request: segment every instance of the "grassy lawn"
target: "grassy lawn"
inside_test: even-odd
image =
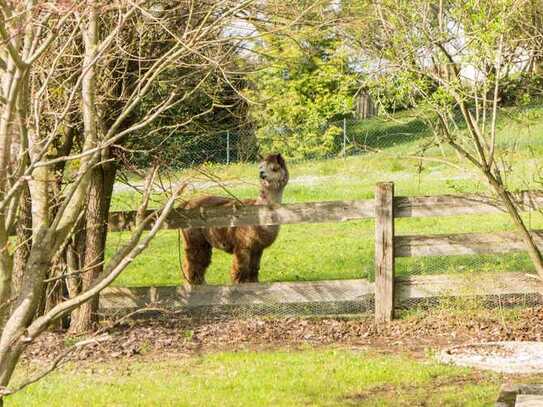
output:
[[[407,155],[415,153],[427,135],[420,123],[404,114],[395,121],[373,119],[356,125],[350,131],[359,142],[371,142],[377,147],[384,148],[382,152],[337,159],[298,162],[290,165],[291,181],[285,191],[284,202],[371,199],[377,181],[395,181],[396,195],[424,195],[487,191],[485,184],[468,169],[461,170],[439,162],[427,161],[421,162],[403,158]],[[373,269],[373,221],[354,221],[342,224],[288,225],[283,227],[277,242],[263,254],[261,281],[285,281],[372,277]],[[498,142],[514,165],[506,174],[507,181],[512,188],[524,189],[540,187],[539,171],[543,149],[543,107],[512,111],[498,125]],[[149,249],[140,256],[117,281],[117,285],[164,285],[180,283],[177,231],[162,231],[157,237]],[[398,259],[398,275],[417,273],[424,274],[463,271],[531,271],[531,266],[527,256],[520,254]],[[506,231],[511,227],[507,215],[489,215],[435,218],[401,219],[396,222],[397,234],[420,234]],[[233,164],[228,166],[211,164],[204,168],[226,183],[229,192],[241,198],[257,196],[257,170],[254,164]],[[230,256],[216,251],[207,278],[209,283],[228,283]],[[138,195],[128,192],[120,192],[114,195],[113,210],[122,210],[135,207]],[[210,181],[194,169],[172,175],[173,180],[188,179],[198,182]],[[111,234],[108,243],[109,254],[126,238],[128,234]],[[529,213],[525,217],[532,228],[543,227],[543,217],[538,213]],[[197,184],[188,194],[212,193],[225,195],[225,190],[211,187],[201,191]],[[449,159],[455,156],[445,148],[440,154]]]
[[[216,353],[195,357],[173,358],[167,361],[153,362],[110,362],[84,367],[68,366],[8,400],[7,406],[142,406],[146,405],[165,406],[347,406],[351,405],[378,406],[408,406],[423,405],[474,406],[490,406],[495,401],[502,378],[498,375],[442,365],[427,361],[418,361],[406,355],[384,355],[349,349],[308,349],[293,351],[284,350],[259,352],[249,351]]]

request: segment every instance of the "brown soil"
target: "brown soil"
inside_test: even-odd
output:
[[[504,341],[540,341],[543,334],[543,307],[522,309],[512,317],[497,311],[483,311],[475,314],[438,312],[424,313],[399,320],[385,326],[376,326],[371,318],[344,319],[334,318],[315,319],[287,318],[278,319],[258,318],[240,320],[226,319],[192,319],[184,317],[165,315],[152,319],[129,320],[102,333],[101,340],[87,344],[71,354],[68,359],[98,361],[142,355],[159,358],[172,354],[196,354],[204,352],[285,347],[332,345],[368,348],[387,353],[407,352],[419,357],[424,355],[427,350],[468,343]],[[25,353],[25,359],[31,361],[44,361],[51,360],[64,351],[68,345],[86,338],[68,338],[64,332],[48,332],[31,344]]]

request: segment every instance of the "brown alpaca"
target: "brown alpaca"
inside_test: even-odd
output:
[[[203,228],[183,229],[184,249],[183,271],[185,278],[189,284],[205,284],[205,271],[211,263],[212,247],[234,255],[231,270],[231,278],[234,283],[257,282],[261,257],[264,249],[268,247],[276,240],[279,230],[279,225],[272,226],[248,226],[216,228]],[[281,203],[283,191],[288,182],[289,174],[283,157],[279,154],[271,154],[261,160],[259,167],[259,172],[261,187],[258,199],[242,200],[241,203],[248,205],[266,205]],[[230,206],[237,202],[232,199],[215,196],[208,196],[191,200],[184,206],[188,208]]]

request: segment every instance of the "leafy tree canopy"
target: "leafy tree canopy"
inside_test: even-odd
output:
[[[341,124],[339,120],[352,111],[358,76],[348,58],[348,52],[333,29],[313,26],[301,28],[288,37],[265,37],[259,47],[259,51],[269,62],[264,69],[258,71],[252,75],[253,88],[247,91],[248,97],[257,103],[252,108],[252,116],[257,128],[257,137],[263,150],[279,151],[292,158],[318,158],[337,151],[340,147]]]

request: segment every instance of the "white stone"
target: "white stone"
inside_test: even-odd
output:
[[[539,373],[543,373],[543,342],[493,342],[454,346],[443,350],[438,355],[438,360],[443,363],[452,364],[465,367],[471,367],[505,373],[532,374]]]

